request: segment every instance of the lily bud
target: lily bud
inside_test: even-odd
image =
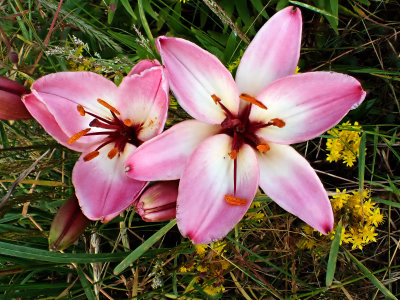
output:
[[[0,77],[0,120],[12,120],[31,119],[32,117],[21,100],[21,96],[30,92],[24,87],[24,86],[14,81],[4,77]]]
[[[75,242],[78,238],[85,230],[89,224],[89,220],[82,212],[79,205],[78,200],[75,195],[67,200],[60,208],[55,217],[51,225],[49,236],[49,241],[50,249],[55,250],[62,250],[67,248]]]
[[[170,220],[176,218],[176,203],[178,192],[178,187],[179,181],[165,181],[156,183],[147,189],[142,195],[135,206],[135,211],[141,216],[144,221],[149,222],[157,222]]]

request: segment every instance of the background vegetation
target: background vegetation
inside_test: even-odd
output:
[[[75,245],[61,253],[48,251],[48,231],[57,208],[74,193],[71,181],[71,170],[79,155],[56,143],[36,121],[0,121],[0,292],[6,298],[37,299],[117,299],[123,298],[156,299],[215,298],[240,299],[395,299],[400,293],[400,264],[397,253],[399,248],[400,114],[400,3],[395,0],[306,0],[302,1],[274,0],[188,0],[180,2],[175,0],[105,0],[101,1],[3,0],[0,4],[1,43],[0,48],[0,75],[15,79],[29,87],[35,79],[49,73],[67,70],[86,70],[99,73],[118,83],[134,64],[145,58],[157,58],[152,38],[163,34],[187,38],[216,55],[233,73],[245,48],[260,27],[279,9],[288,5],[301,7],[304,24],[299,72],[330,70],[349,74],[359,79],[368,94],[365,102],[344,119],[352,124],[357,121],[361,127],[340,127],[312,141],[296,145],[296,149],[306,157],[317,171],[335,205],[344,204],[335,210],[336,220],[345,230],[341,236],[322,237],[305,227],[304,223],[281,209],[260,192],[248,214],[222,242],[195,248],[190,241],[181,237],[174,223],[145,223],[130,209],[107,224],[93,222]],[[356,137],[343,144],[345,149],[351,149],[358,157],[350,167],[341,160],[328,162],[327,138],[345,140],[342,130],[356,132]],[[350,206],[348,198],[356,193],[361,207],[371,199],[371,214],[378,209],[383,218],[374,224],[368,222],[362,208],[360,218],[355,218],[356,204]],[[349,230],[358,223],[372,230],[373,236],[354,246],[355,231]],[[188,117],[172,100],[168,126]],[[357,147],[350,148],[353,140],[358,142]],[[345,188],[349,196],[342,196]]]

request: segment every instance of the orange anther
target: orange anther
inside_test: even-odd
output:
[[[227,154],[229,155],[231,159],[236,159],[237,157],[237,150],[233,149],[232,151]]]
[[[110,110],[111,111],[118,115],[121,113],[114,107],[105,101],[99,98],[98,100],[97,98],[98,103],[99,103]]]
[[[219,97],[214,94],[211,95],[211,96],[215,103],[215,104],[219,104],[217,103],[221,101],[221,99]]]
[[[267,109],[267,107],[261,102],[252,96],[248,94],[244,93],[242,93],[239,97],[243,100],[251,103],[263,109]]]
[[[77,109],[81,116],[85,116],[85,110],[83,106],[82,105],[78,105],[77,108]]]
[[[115,157],[119,151],[118,152],[118,148],[115,148],[115,147],[109,151],[107,156],[108,156],[109,159],[111,159]]]
[[[281,128],[285,126],[285,122],[282,120],[278,118],[275,118],[271,120],[274,123],[271,125]]]
[[[248,201],[246,199],[240,198],[235,197],[230,195],[225,195],[225,200],[228,204],[238,206],[242,206],[246,205]]]
[[[128,119],[124,119],[126,120],[123,120],[123,122],[126,126],[130,127],[133,123],[132,124],[132,120]]]
[[[75,134],[67,141],[69,143],[67,144],[72,144],[82,137],[86,135],[86,134],[92,129],[88,128],[86,129],[85,129]]]
[[[96,151],[93,151],[84,156],[83,159],[85,162],[89,161],[93,159],[99,155],[99,151],[95,150]]]
[[[257,144],[257,148],[260,152],[264,153],[270,150],[270,146],[267,144],[259,144],[258,146]]]

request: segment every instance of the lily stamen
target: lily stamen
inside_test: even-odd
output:
[[[245,199],[236,197],[229,195],[225,195],[225,200],[228,204],[236,206],[242,206],[246,205],[248,201]]]
[[[271,125],[281,128],[285,126],[286,125],[284,121],[278,118],[275,118],[271,120],[272,124]]]
[[[118,151],[119,153],[118,148],[115,147],[113,148],[109,151],[107,156],[108,156],[109,159],[111,159],[115,157],[118,153]]]
[[[77,108],[77,109],[81,116],[85,116],[85,112],[86,114],[84,107],[82,105],[78,105]]]
[[[68,144],[72,144],[82,137],[86,135],[86,134],[92,129],[88,128],[86,129],[85,129],[77,133],[76,133],[71,137],[70,138],[67,142]]]
[[[236,159],[237,157],[237,150],[233,149],[232,151],[227,154],[229,155],[231,159]]]
[[[97,99],[98,103],[99,103],[110,110],[110,111],[116,113],[114,114],[120,115],[120,112],[114,107],[105,101],[99,98]]]
[[[87,154],[83,157],[83,159],[85,162],[89,161],[93,159],[99,155],[99,151],[95,150],[96,151],[93,151]]]
[[[254,97],[248,94],[244,93],[243,93],[238,97],[247,102],[249,102],[263,109],[267,109],[267,108],[262,102],[258,100]]]
[[[256,148],[262,153],[264,153],[270,150],[270,146],[267,144],[258,144]]]

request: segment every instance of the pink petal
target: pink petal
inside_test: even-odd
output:
[[[225,195],[234,196],[234,161],[227,155],[231,150],[232,138],[224,134],[220,134],[211,137],[204,141],[196,150],[185,167],[180,183],[177,204],[177,221],[180,232],[191,239],[196,244],[206,244],[224,237],[240,220],[248,209],[257,191],[259,179],[259,170],[256,156],[251,147],[245,144],[240,150],[237,157],[237,188],[236,197],[247,200],[246,205],[230,205],[225,199]]]
[[[110,110],[98,103],[97,99],[102,99],[112,106],[116,106],[115,96],[117,89],[116,85],[111,81],[95,73],[89,72],[59,72],[42,77],[35,81],[32,87],[32,93],[37,97],[36,101],[40,101],[46,106],[49,113],[53,115],[63,132],[70,137],[74,134],[88,127],[93,118],[86,114],[83,118],[77,110],[78,104],[83,106],[87,110],[99,116],[107,118],[112,118]],[[86,136],[79,140],[83,143],[91,144],[103,138],[98,136]],[[46,124],[38,120],[42,125],[46,130]],[[94,127],[91,132],[99,131]]]
[[[0,120],[12,120],[31,119],[32,117],[21,100],[21,96],[7,91],[0,90]]]
[[[212,125],[195,120],[187,120],[177,124],[151,140],[143,144],[127,159],[126,166],[128,170],[127,175],[132,178],[139,180],[168,180],[179,179],[183,171],[183,169],[188,159],[199,144],[208,137],[215,134],[220,130],[220,126]]]
[[[143,142],[153,137],[161,132],[164,126],[166,120],[169,101],[169,90],[163,67],[159,66],[144,71],[139,75],[133,75],[125,77],[118,88],[116,97],[117,101],[117,107],[121,114],[121,120],[130,119],[135,124],[142,127],[137,137]]]
[[[275,80],[286,76],[294,74],[299,59],[301,40],[302,20],[300,8],[288,7],[280,11],[270,18],[266,24],[262,27],[246,50],[239,65],[236,75],[236,81],[240,92],[250,94],[254,96],[258,94],[266,85]]]
[[[106,222],[112,219],[133,203],[147,184],[147,182],[135,180],[127,177],[124,170],[124,163],[128,155],[135,151],[135,146],[127,143],[125,150],[122,154],[111,159],[107,158],[107,154],[114,146],[108,145],[101,149],[99,156],[89,161],[83,161],[83,157],[88,153],[83,153],[73,169],[72,180],[75,187],[76,194],[83,212],[90,220],[100,220]],[[94,150],[94,146],[91,150],[90,151]]]
[[[132,75],[139,74],[144,71],[153,67],[161,66],[160,65],[160,64],[157,60],[153,60],[146,59],[142,60],[135,65],[128,74],[128,76]]]
[[[234,81],[230,73],[215,56],[192,43],[183,39],[175,38],[170,38],[162,36],[157,39],[157,46],[167,71],[169,81],[172,90],[181,106],[191,115],[198,120],[213,124],[221,123],[225,118],[225,114],[219,105],[215,105],[212,95],[215,95],[221,99],[221,103],[230,110],[233,114],[237,114],[239,105],[238,92]]]
[[[268,196],[284,209],[298,217],[322,233],[326,234],[333,229],[333,212],[326,192],[321,182],[313,169],[308,162],[291,147],[286,145],[271,144],[268,145],[271,147],[270,151],[257,155],[259,160],[260,168],[260,186]]]
[[[72,144],[68,144],[68,140],[71,136],[64,131],[59,124],[55,118],[53,114],[50,113],[46,105],[39,99],[32,93],[25,96],[21,99],[30,113],[43,127],[44,129],[60,143],[65,146],[73,150],[81,152],[85,151],[91,144],[88,144],[84,142],[82,143],[82,139]]]
[[[283,144],[288,144],[300,142],[315,138],[338,123],[349,111],[353,106],[361,103],[364,99],[366,94],[357,80],[350,76],[332,72],[311,72],[301,74],[293,75],[276,81],[271,84],[258,95],[257,99],[264,103],[268,108],[267,110],[254,106],[252,108],[250,119],[254,121],[268,122],[270,119],[279,118],[285,122],[285,126],[282,129],[275,126],[269,126],[258,131],[257,134],[267,141]]]

